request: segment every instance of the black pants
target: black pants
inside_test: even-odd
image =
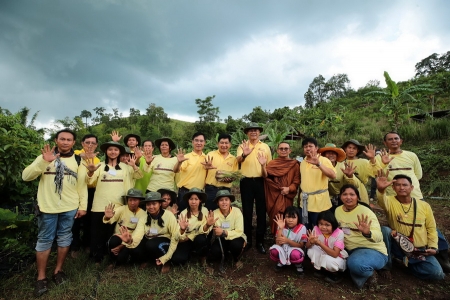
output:
[[[113,233],[114,229],[114,224],[104,224],[103,221],[104,212],[91,212],[91,255],[95,262],[101,262],[107,250],[107,242],[109,238]]]
[[[213,243],[211,247],[210,254],[210,259],[215,260],[221,259],[222,255],[222,251],[220,247],[219,240],[220,238],[223,249],[225,256],[227,252],[230,252],[234,260],[234,261],[238,261],[240,254],[242,253],[245,241],[243,237],[232,239],[234,240],[226,240],[225,238],[221,237],[217,237],[215,241]]]
[[[184,187],[180,187],[182,188],[179,188],[178,193],[177,203],[178,207],[178,211],[181,212],[185,209],[186,209],[188,205],[187,201],[184,201],[183,198],[184,194],[185,194],[190,190]]]
[[[122,244],[122,240],[117,236],[116,235],[112,235],[108,241],[107,246],[107,248],[111,262],[115,263],[117,265],[128,263],[127,262],[130,256],[134,257],[137,255],[133,255],[138,252],[138,248],[131,248],[123,247],[117,256],[110,251],[114,248],[117,247]]]
[[[189,259],[193,251],[194,252],[201,257],[205,257],[207,255],[208,247],[208,242],[207,237],[204,233],[196,236],[193,241],[189,240],[182,242],[178,242],[177,248],[172,257],[172,263],[176,265],[182,265],[186,263]]]
[[[241,194],[243,215],[244,221],[244,232],[247,237],[249,244],[252,244],[252,227],[253,207],[253,203],[255,203],[257,221],[256,236],[256,243],[263,243],[266,230],[266,207],[264,185],[264,179],[261,177],[258,178],[243,178],[240,183],[240,188]]]
[[[72,228],[72,232],[73,238],[70,248],[73,251],[78,251],[82,247],[86,247],[90,246],[91,240],[91,211],[95,190],[95,188],[88,188],[88,204],[87,208],[86,213],[82,218],[78,218],[74,220],[74,223]],[[81,234],[82,231],[82,236]]]
[[[217,204],[214,201],[218,191],[221,190],[226,190],[230,192],[231,192],[231,189],[226,187],[215,187],[217,186],[207,184],[206,186],[205,184],[205,192],[207,195],[207,200],[205,204],[205,206],[208,210],[209,211],[213,211],[218,208]]]
[[[132,259],[138,262],[143,262],[150,261],[155,262],[155,260],[166,254],[169,248],[171,240],[165,237],[157,237],[150,239],[144,237],[134,253],[132,255]]]

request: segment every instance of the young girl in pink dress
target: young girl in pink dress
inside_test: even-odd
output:
[[[314,275],[317,277],[321,277],[326,276],[325,280],[332,283],[338,283],[341,279],[337,272],[343,272],[346,268],[346,259],[348,255],[344,248],[344,232],[338,228],[338,223],[334,215],[331,211],[325,211],[320,213],[319,212],[317,224],[312,231],[308,230],[308,240],[306,244],[307,254],[315,268],[317,270]]]
[[[284,266],[293,264],[296,268],[296,272],[299,276],[304,274],[302,263],[304,259],[304,252],[302,249],[307,239],[307,234],[306,227],[300,223],[300,216],[298,211],[295,207],[291,206],[286,208],[283,216],[280,214],[275,216],[274,220],[278,226],[275,238],[276,244],[269,249],[270,253],[270,258],[278,264],[274,267],[276,272],[280,271]]]

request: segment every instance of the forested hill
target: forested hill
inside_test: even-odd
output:
[[[418,154],[424,168],[424,178],[425,192],[450,195],[450,185],[449,172],[450,158],[446,153],[450,145],[450,117],[434,118],[429,113],[422,123],[414,121],[409,116],[417,114],[450,109],[450,51],[441,55],[433,54],[416,64],[416,76],[410,80],[396,83],[385,71],[386,88],[382,88],[379,81],[370,81],[363,87],[356,89],[350,87],[350,82],[346,74],[337,74],[328,79],[320,75],[314,78],[304,95],[305,105],[292,108],[282,106],[283,100],[278,100],[280,107],[271,112],[258,106],[240,118],[235,119],[230,116],[223,120],[219,119],[220,107],[214,106],[214,96],[194,100],[198,108],[198,122],[192,123],[169,119],[163,107],[150,103],[144,112],[130,107],[129,117],[123,117],[117,108],[109,112],[103,107],[95,107],[92,111],[87,108],[81,111],[80,117],[59,119],[53,129],[36,129],[33,124],[36,114],[29,118],[30,109],[24,108],[15,114],[0,107],[0,160],[5,163],[1,164],[0,181],[3,192],[15,198],[25,194],[31,194],[31,187],[24,189],[20,180],[21,170],[35,158],[44,142],[44,132],[51,133],[60,128],[68,127],[77,132],[78,138],[76,148],[80,147],[80,139],[84,134],[91,133],[98,135],[100,143],[110,140],[110,132],[115,129],[123,136],[129,133],[139,134],[142,138],[154,140],[163,136],[169,136],[182,148],[190,149],[190,138],[195,131],[203,131],[207,137],[206,152],[216,148],[215,138],[217,133],[224,132],[232,134],[234,152],[244,137],[242,129],[249,121],[259,123],[267,136],[265,142],[272,146],[283,140],[288,136],[313,136],[318,138],[320,146],[330,141],[340,146],[348,138],[354,138],[363,143],[371,143],[382,148],[382,137],[387,131],[395,130],[399,132],[404,140],[403,148],[414,151]],[[292,140],[293,155],[301,155],[301,149],[298,141]],[[10,146],[15,152],[6,151]]]

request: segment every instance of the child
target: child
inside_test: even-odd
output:
[[[334,215],[331,211],[324,211],[320,213],[319,212],[317,224],[313,229],[313,231],[308,230],[308,240],[306,244],[307,254],[313,264],[315,269],[317,270],[314,275],[317,277],[321,277],[326,273],[326,278],[325,280],[331,283],[338,283],[342,279],[335,273],[339,271],[343,272],[346,268],[346,263],[345,259],[349,256],[344,249],[344,234],[342,230],[338,228],[338,223]]]
[[[280,214],[276,215],[274,220],[278,226],[275,238],[276,244],[269,249],[270,253],[270,258],[277,263],[274,270],[277,272],[281,270],[283,266],[294,264],[296,268],[296,273],[300,276],[304,274],[302,263],[304,259],[304,253],[302,249],[307,240],[306,227],[300,223],[300,216],[298,210],[292,206],[286,208],[283,216]]]

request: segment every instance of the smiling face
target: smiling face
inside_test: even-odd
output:
[[[231,205],[231,201],[229,197],[223,196],[225,197],[221,197],[218,201],[218,205],[220,210],[224,212],[228,211],[229,210]]]
[[[358,203],[358,197],[354,189],[350,188],[346,188],[340,196],[341,200],[343,203],[344,207],[348,210],[350,210],[356,207]]]
[[[60,132],[57,138],[55,138],[55,142],[60,153],[66,153],[70,151],[74,145],[75,143],[74,137],[71,133],[67,132]]]
[[[277,151],[278,157],[281,158],[288,158],[290,153],[291,153],[290,145],[287,143],[280,143],[278,146]]]
[[[350,143],[350,144],[346,145],[348,146],[344,149],[345,153],[346,151],[347,159],[354,159],[357,155],[359,149],[358,148],[355,144]]]
[[[332,224],[327,221],[323,220],[319,220],[318,225],[318,226],[320,230],[323,234],[329,235],[333,232],[332,225]]]
[[[220,153],[222,154],[226,154],[228,153],[230,148],[231,148],[231,144],[228,138],[224,138],[226,139],[220,139],[220,140],[217,145]]]
[[[202,152],[205,145],[205,137],[202,135],[200,135],[196,137],[192,140],[192,144],[194,151],[195,152]]]
[[[158,213],[161,208],[161,202],[157,201],[149,201],[147,202],[146,203],[146,208],[147,212],[154,216]]]
[[[325,157],[329,159],[332,163],[334,165],[336,164],[337,156],[337,154],[333,151],[326,151],[323,153]]]
[[[107,147],[106,154],[109,159],[116,159],[118,158],[120,154],[120,150],[119,148],[114,146]]]
[[[259,140],[260,132],[260,130],[256,128],[251,128],[253,129],[248,129],[246,135],[247,133],[248,139],[252,142],[254,142]]]
[[[403,141],[398,134],[392,133],[388,133],[390,134],[387,134],[385,139],[384,144],[391,152],[394,152],[399,150],[401,146]]]
[[[397,196],[405,197],[410,196],[411,193],[414,188],[414,186],[405,178],[398,178],[393,184],[393,190],[396,192]]]

